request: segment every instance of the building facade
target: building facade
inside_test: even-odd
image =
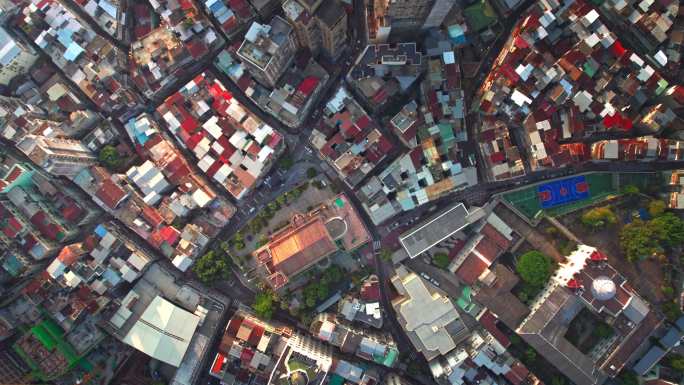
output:
[[[5,29],[0,27],[0,84],[4,85],[8,85],[11,80],[15,77],[22,74],[27,73],[31,66],[35,63],[38,58],[37,53],[28,46],[18,41],[8,33]]]
[[[296,50],[295,35],[293,28],[283,18],[276,16],[271,21],[269,25],[253,23],[245,36],[244,40],[237,53],[252,75],[256,80],[269,87],[274,87],[281,76],[291,63]]]
[[[16,146],[35,163],[40,166],[49,173],[58,176],[62,176],[73,177],[86,167],[97,163],[97,157],[85,146],[79,140],[48,138],[43,136],[27,135]]]

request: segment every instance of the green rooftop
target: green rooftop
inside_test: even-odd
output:
[[[495,23],[497,19],[496,13],[495,12],[488,0],[481,0],[464,9],[464,15],[471,27],[478,32],[489,27]]]

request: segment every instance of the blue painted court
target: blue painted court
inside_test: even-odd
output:
[[[540,204],[543,209],[548,209],[557,206],[589,198],[589,186],[583,175],[568,178],[537,186],[537,192]]]

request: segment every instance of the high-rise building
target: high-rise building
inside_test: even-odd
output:
[[[43,136],[27,135],[16,146],[35,163],[51,174],[59,176],[65,176],[69,177],[74,176],[84,168],[97,162],[97,158],[87,147],[77,140],[52,138],[48,138]]]
[[[321,0],[288,0],[283,3],[283,10],[289,22],[293,25],[300,48],[308,48],[314,56],[320,53],[333,60],[338,59],[346,46],[347,36],[347,15],[339,0],[326,1],[323,7]]]
[[[323,53],[334,60],[340,57],[346,46],[347,38],[347,15],[339,0],[327,1],[324,6],[319,7],[315,15],[319,21],[321,32]]]
[[[321,34],[318,22],[311,12],[304,7],[298,0],[286,0],[282,6],[286,17],[293,26],[297,37],[298,46],[303,48],[306,47],[315,55],[320,51],[322,42]]]
[[[0,84],[4,85],[8,85],[11,80],[15,77],[22,74],[27,73],[31,66],[35,63],[38,58],[37,54],[33,49],[17,40],[8,33],[4,28],[0,27]]]
[[[454,5],[455,0],[368,0],[372,1],[368,9],[367,18],[368,40],[373,43],[382,43],[386,41],[390,33],[408,33],[430,28],[439,27]]]
[[[267,86],[274,87],[280,77],[292,62],[296,51],[295,34],[289,23],[279,16],[275,16],[268,26],[254,22],[249,29],[237,53],[255,79]]]

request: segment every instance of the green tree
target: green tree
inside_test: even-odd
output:
[[[617,222],[617,218],[616,216],[609,207],[597,207],[587,211],[582,215],[581,220],[582,224],[586,226],[595,230],[605,228],[605,227],[615,225]]]
[[[654,227],[653,231],[662,236],[663,246],[674,247],[684,243],[684,221],[683,221],[672,213],[668,212],[661,215],[655,218],[650,221],[651,226]]]
[[[286,154],[282,156],[278,164],[281,169],[287,170],[291,169],[294,165],[294,161],[291,156]]]
[[[670,367],[674,370],[681,373],[684,373],[684,356],[682,356],[678,354],[672,354],[668,361],[669,368]]]
[[[221,278],[225,279],[229,277],[230,273],[230,266],[228,258],[224,255],[219,255],[213,251],[209,251],[199,258],[198,258],[193,266],[193,271],[202,282],[206,284],[211,284]]]
[[[678,304],[674,301],[669,301],[662,304],[661,308],[666,317],[669,321],[674,322],[683,314]]]
[[[449,266],[450,260],[449,256],[447,254],[443,253],[435,253],[432,260],[435,265],[440,268],[445,269]]]
[[[275,296],[273,292],[269,290],[260,292],[256,295],[255,300],[253,307],[256,314],[261,318],[267,320],[271,318],[273,313],[273,303],[275,299]]]
[[[524,282],[534,287],[543,287],[546,283],[551,275],[553,266],[551,259],[535,249],[522,255],[519,259],[516,265],[516,270]]]
[[[660,251],[661,251],[660,241],[664,235],[660,233],[656,227],[652,226],[649,222],[645,222],[640,220],[636,220],[624,226],[620,232],[619,238],[621,248],[628,260],[633,262],[639,260],[644,259]]]
[[[121,165],[122,161],[120,155],[115,147],[111,145],[105,145],[100,151],[98,157],[99,161],[103,163],[108,169],[114,170],[118,169]]]
[[[315,178],[318,174],[318,172],[315,168],[311,167],[307,169],[307,178],[311,179]]]
[[[674,288],[673,288],[670,286],[661,286],[661,291],[663,295],[667,298],[672,298],[674,295]]]
[[[619,384],[622,385],[639,385],[639,382],[636,374],[631,370],[623,370],[617,379]]]
[[[605,339],[610,337],[613,336],[614,332],[612,328],[610,328],[607,324],[601,323],[596,326],[596,327],[593,332],[594,335],[599,339]]]
[[[381,248],[379,255],[382,260],[388,262],[392,260],[392,256],[393,254],[390,250],[383,248],[382,250]]]
[[[535,361],[537,356],[537,354],[535,350],[533,348],[529,347],[524,351],[524,358],[525,362],[530,363]]]
[[[627,185],[622,188],[622,192],[623,194],[632,195],[638,194],[640,192],[639,188],[635,185]]]
[[[276,199],[277,204],[282,207],[283,206],[287,203],[285,195],[279,195]]]
[[[557,376],[553,376],[551,380],[551,385],[567,385],[567,382],[564,377]]]
[[[328,297],[329,293],[329,289],[328,285],[321,282],[316,285],[316,289],[317,295],[318,300],[324,300]]]
[[[323,277],[327,282],[332,283],[336,283],[338,282],[342,279],[343,275],[342,271],[340,267],[336,265],[333,265],[326,269],[323,274]]]
[[[274,213],[278,211],[280,209],[280,205],[279,204],[276,199],[276,201],[270,201],[267,205],[268,209],[272,212]]]
[[[659,216],[663,214],[665,211],[666,205],[664,201],[656,199],[649,202],[648,209],[649,214],[654,218]]]

